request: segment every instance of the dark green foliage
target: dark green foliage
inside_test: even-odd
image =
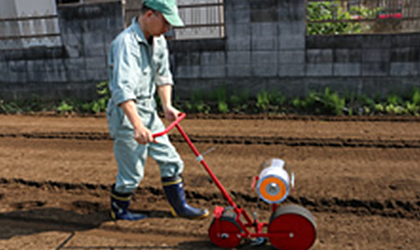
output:
[[[190,98],[186,100],[181,100],[177,97],[173,102],[175,107],[183,112],[190,113],[217,113],[222,114],[233,113],[254,114],[258,113],[275,114],[320,115],[380,115],[384,114],[391,115],[414,115],[418,116],[420,111],[420,89],[416,88],[410,96],[401,96],[394,94],[390,94],[386,98],[382,98],[378,95],[372,98],[364,95],[357,95],[353,93],[340,94],[327,87],[322,92],[310,91],[307,96],[302,97],[286,98],[280,91],[266,90],[262,90],[255,94],[254,99],[245,91],[231,94],[222,88],[218,88],[213,92],[209,93],[201,91],[192,92]],[[63,100],[55,102],[43,102],[40,98],[35,96],[30,100],[24,101],[6,102],[0,99],[0,113],[13,114],[23,113],[28,114],[36,112],[49,112],[54,111],[59,114],[77,113],[78,114],[96,114],[105,112],[110,95],[107,82],[102,82],[97,85],[98,89],[98,99],[90,102],[86,102],[78,100]],[[160,107],[160,100],[157,98],[158,107]]]
[[[353,7],[346,11],[341,7],[341,1],[325,1],[323,2],[308,2],[307,9],[307,21],[309,22],[307,26],[307,35],[328,35],[351,34],[359,34],[371,29],[371,27],[361,22],[350,22],[345,20],[351,20],[355,18],[362,19],[367,19],[376,17],[381,8],[371,9],[360,7]]]

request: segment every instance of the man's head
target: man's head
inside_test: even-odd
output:
[[[145,23],[147,23],[147,26],[141,28],[145,28],[147,35],[158,36],[170,30],[172,26],[176,27],[180,27],[185,26],[179,15],[176,0],[143,0],[141,14],[145,19]]]
[[[184,24],[179,15],[176,0],[143,0],[143,4],[149,8],[153,10],[155,10],[161,13],[169,24],[174,27],[180,27],[184,26]]]

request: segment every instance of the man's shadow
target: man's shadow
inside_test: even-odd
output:
[[[104,222],[113,221],[109,214],[108,204],[101,204],[85,201],[77,201],[73,202],[73,207],[68,210],[60,208],[48,207],[44,207],[45,202],[37,201],[27,201],[10,205],[16,209],[10,212],[0,213],[0,240],[9,239],[15,236],[21,236],[53,231],[64,232],[84,231],[100,227]],[[145,214],[150,218],[168,218],[173,217],[169,211],[161,211],[133,210],[131,211]]]
[[[101,204],[84,201],[76,201],[72,204],[80,209],[74,209],[66,210],[61,208],[43,207],[45,203],[37,201],[11,204],[17,210],[0,214],[0,240],[9,239],[16,236],[22,236],[42,233],[45,232],[65,232],[70,233],[70,237],[63,242],[57,249],[61,249],[73,237],[75,232],[87,231],[96,228],[100,228],[103,223],[113,221],[109,214],[108,204]],[[221,249],[207,240],[203,240],[202,238],[195,241],[180,242],[176,249],[202,249],[206,250]],[[172,214],[168,211],[152,210],[130,210],[133,212],[145,214],[150,218],[173,218]],[[141,249],[153,249],[157,248],[161,249],[166,247],[137,246]],[[251,249],[249,244],[242,244],[236,249]],[[83,246],[80,248],[94,248],[99,246]],[[114,227],[112,226],[112,230],[120,230],[118,226]],[[116,246],[109,246],[110,250]],[[173,249],[173,246],[168,247],[168,249]],[[125,229],[121,228],[122,232]],[[135,246],[133,249],[137,249]]]

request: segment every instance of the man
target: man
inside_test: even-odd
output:
[[[156,90],[160,97],[165,118],[172,121],[179,115],[179,111],[173,107],[171,98],[173,81],[169,66],[167,45],[163,34],[169,31],[172,26],[180,26],[184,25],[178,14],[176,0],[144,0],[141,7],[140,15],[134,19],[131,25],[114,39],[111,45],[108,62],[109,67],[111,98],[108,104],[107,116],[110,133],[114,141],[113,149],[118,168],[116,180],[111,192],[111,215],[113,219],[134,220],[144,219],[147,215],[130,212],[128,209],[132,192],[136,189],[143,177],[146,158],[148,154],[158,163],[161,174],[164,191],[171,208],[173,215],[193,219],[205,218],[209,212],[205,209],[193,208],[186,203],[181,174],[184,167],[184,163],[169,140],[167,135],[154,139],[151,134],[165,130],[164,125],[157,115],[155,102],[153,98]]]

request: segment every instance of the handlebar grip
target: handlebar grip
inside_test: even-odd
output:
[[[181,120],[183,120],[186,116],[186,114],[184,113],[180,113],[178,118],[165,129],[164,131],[153,134],[152,135],[153,138],[159,137],[164,135],[166,134],[174,127],[178,124],[179,124]]]

